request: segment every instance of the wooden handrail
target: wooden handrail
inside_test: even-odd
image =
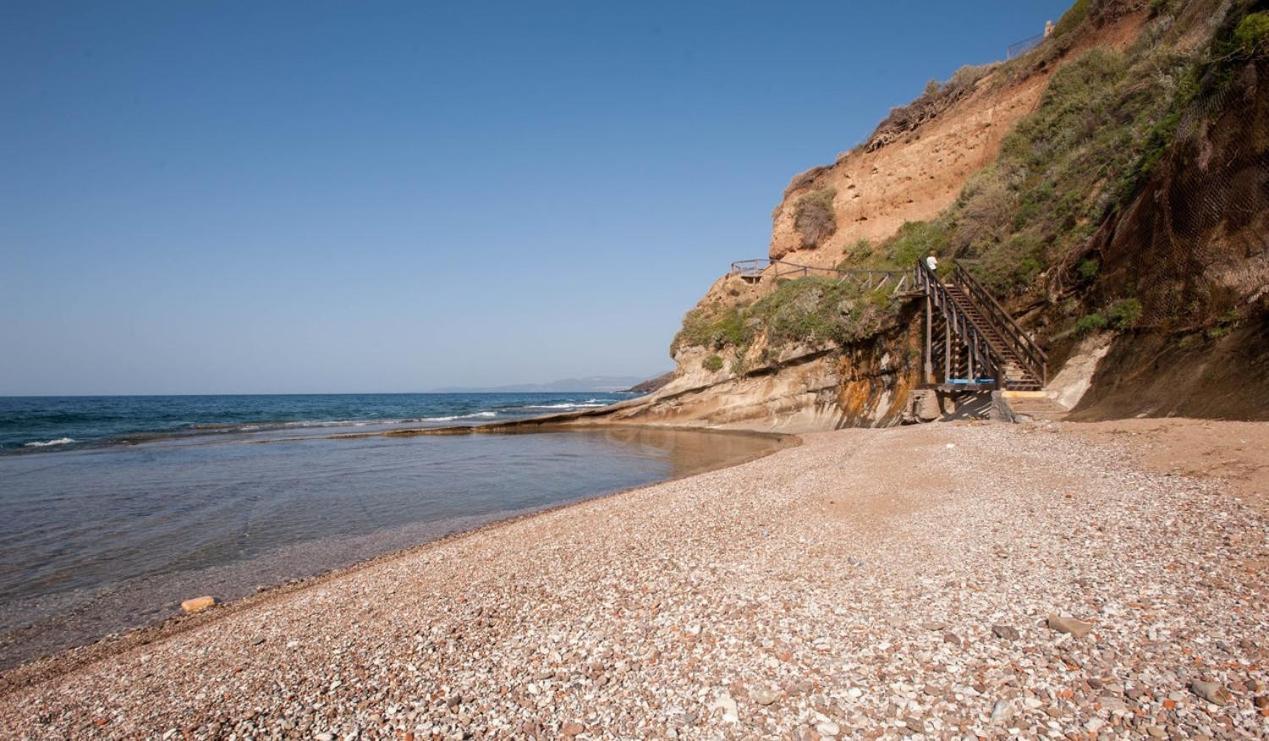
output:
[[[758,278],[764,276],[768,269],[774,267],[773,278],[796,274],[805,277],[815,274],[838,278],[840,282],[850,278],[862,279],[872,290],[880,289],[888,279],[895,279],[896,283],[893,293],[897,293],[906,285],[909,272],[904,270],[854,269],[827,268],[800,264],[778,259],[761,258],[732,262],[728,275]]]

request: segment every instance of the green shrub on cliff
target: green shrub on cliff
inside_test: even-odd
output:
[[[785,283],[749,308],[745,314],[754,327],[764,331],[769,345],[778,346],[801,343],[821,344],[832,343],[843,345],[874,335],[881,329],[896,307],[886,290],[870,291],[851,281],[840,282],[822,278],[807,278]]]
[[[746,333],[739,307],[734,306],[711,306],[694,308],[684,318],[683,326],[672,342],[671,347],[671,355],[676,354],[681,347],[696,346],[711,349],[720,349],[727,346],[738,346],[745,341]]]
[[[781,282],[775,290],[747,307],[721,306],[695,309],[685,317],[683,328],[675,338],[671,352],[676,353],[681,347],[696,346],[714,350],[733,348],[741,359],[760,336],[765,338],[768,350],[799,344],[821,345],[830,343],[844,345],[875,335],[897,314],[898,302],[885,287],[874,292],[853,281],[841,282],[825,278],[809,277]],[[711,358],[706,358],[702,363],[708,370],[717,370],[710,367]]]
[[[1253,55],[1262,55],[1269,54],[1269,11],[1260,11],[1246,16],[1240,21],[1234,32],[1234,40],[1236,45],[1244,54]]]
[[[711,354],[702,360],[702,368],[711,372],[716,372],[722,369],[724,363],[723,358],[716,354]]]
[[[913,266],[917,260],[931,254],[940,254],[944,252],[947,244],[947,230],[942,225],[934,222],[906,222],[900,228],[896,235],[887,242],[886,253],[891,265],[898,268],[907,268]]]
[[[794,226],[801,237],[802,246],[808,248],[817,246],[836,231],[836,221],[832,206],[837,191],[831,187],[814,191],[799,198],[795,204],[794,215]]]
[[[1136,326],[1142,315],[1143,309],[1141,302],[1135,298],[1127,298],[1112,303],[1107,309],[1107,316],[1109,323],[1119,330],[1127,330]]]
[[[1084,336],[1103,329],[1108,325],[1108,321],[1104,315],[1100,313],[1093,313],[1082,317],[1074,324],[1074,333],[1078,336]]]
[[[1091,0],[1077,0],[1061,17],[1054,28],[1053,35],[1056,37],[1062,37],[1077,27],[1084,21],[1088,14]]]

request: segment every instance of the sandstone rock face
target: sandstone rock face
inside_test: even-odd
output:
[[[905,222],[931,219],[955,200],[971,174],[995,160],[1004,137],[1021,118],[1032,111],[1061,61],[1012,85],[1000,85],[990,72],[975,83],[973,91],[936,115],[905,132],[879,137],[840,156],[835,163],[806,171],[793,179],[774,213],[769,256],[827,268],[841,260],[843,249],[864,238],[875,243],[894,234]],[[836,188],[834,206],[837,229],[831,238],[813,249],[805,249],[794,225],[795,206],[800,197],[824,188]],[[1131,14],[1111,22],[1067,52],[1066,59],[1072,59],[1094,44],[1124,49],[1134,41],[1142,21],[1140,14]]]
[[[181,603],[181,608],[184,613],[191,614],[202,612],[215,606],[218,604],[218,600],[212,596],[203,596],[186,600]]]
[[[920,323],[902,320],[886,332],[870,340],[845,348],[803,346],[787,348],[769,361],[752,365],[743,374],[733,371],[734,353],[723,351],[724,371],[707,372],[700,363],[711,351],[695,347],[683,348],[676,357],[680,372],[675,379],[650,396],[626,404],[609,415],[609,420],[671,425],[698,425],[795,433],[849,427],[872,427],[898,424],[908,411],[910,394],[919,380],[919,361]]]

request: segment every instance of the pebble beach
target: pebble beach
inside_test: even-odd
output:
[[[1144,465],[1138,437],[1077,435],[1070,424],[956,424],[806,434],[801,445],[733,467],[592,500],[453,537],[318,580],[175,621],[161,630],[17,667],[0,678],[0,720],[9,738],[798,738],[1252,738],[1269,736],[1269,525],[1252,492],[1212,475],[1186,475]]]

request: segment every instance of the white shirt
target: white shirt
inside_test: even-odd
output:
[[[928,267],[931,271],[936,271],[938,263],[936,256],[931,255],[926,258],[926,263]]]

